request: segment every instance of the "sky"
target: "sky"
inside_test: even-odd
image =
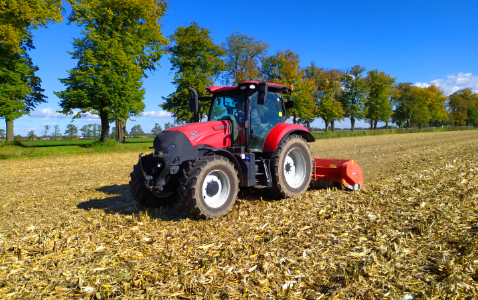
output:
[[[166,15],[160,20],[165,36],[169,36],[180,26],[187,26],[194,20],[202,27],[207,28],[216,44],[223,44],[226,38],[236,31],[263,41],[270,45],[269,55],[279,50],[291,50],[300,55],[301,67],[307,67],[312,61],[319,67],[345,70],[357,64],[369,70],[377,69],[391,75],[397,82],[410,82],[423,87],[433,84],[438,85],[447,95],[467,86],[478,93],[478,1],[446,1],[442,0],[428,1],[417,0],[411,1],[305,1],[301,0],[291,1],[232,1],[228,0],[212,1],[170,0]],[[42,86],[48,102],[40,105],[30,114],[14,121],[15,134],[25,135],[32,129],[36,135],[41,135],[45,125],[59,125],[63,132],[71,121],[79,128],[86,124],[100,123],[98,116],[90,115],[77,119],[57,113],[60,99],[53,92],[66,89],[58,79],[67,77],[67,70],[77,66],[68,51],[73,51],[72,38],[81,36],[81,29],[74,24],[68,25],[65,16],[63,23],[58,23],[33,31],[33,42],[36,49],[29,52],[33,61],[40,69],[36,74],[42,79]],[[148,77],[143,80],[146,107],[142,117],[133,117],[127,124],[127,131],[133,126],[139,124],[145,132],[150,132],[155,123],[162,124],[175,121],[168,112],[162,111],[158,105],[162,103],[163,98],[176,90],[171,83],[173,78],[168,57],[163,57],[156,71],[147,73]],[[346,119],[335,126],[341,128],[350,128],[350,121]],[[313,122],[311,126],[324,127],[324,123],[319,120]],[[369,127],[365,122],[359,121],[355,127]],[[2,120],[0,128],[5,129],[5,124]],[[70,11],[68,6],[65,15]]]

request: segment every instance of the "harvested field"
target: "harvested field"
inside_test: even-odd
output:
[[[302,197],[278,201],[264,201],[259,193],[240,198],[229,215],[216,220],[198,221],[188,219],[180,207],[147,210],[135,206],[128,190],[129,173],[137,160],[137,153],[99,155],[7,161],[1,161],[0,212],[0,299],[7,299],[243,299],[478,299],[478,131],[458,132],[429,133],[320,140],[310,146],[315,157],[355,159],[362,167],[366,186],[363,191],[354,193],[329,190],[311,190]]]

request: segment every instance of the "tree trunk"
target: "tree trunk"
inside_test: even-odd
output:
[[[334,120],[332,120],[331,123],[331,131],[334,132],[335,126],[334,127],[335,123],[334,125]]]
[[[116,141],[119,142],[124,143],[125,141],[126,122],[126,121],[127,120],[119,118],[121,119],[116,119]]]
[[[7,142],[11,142],[14,141],[14,129],[13,120],[10,120],[6,119],[6,140]]]
[[[388,130],[389,129],[388,126],[388,122],[386,122],[386,129]]]
[[[297,117],[295,113],[293,115],[293,124],[297,124]]]
[[[419,121],[418,125],[419,131],[422,127],[422,123],[420,122]]]
[[[370,130],[373,130],[373,121],[371,118],[370,123]]]
[[[308,131],[310,132],[310,120],[306,120],[308,121],[306,122]]]
[[[355,118],[351,117],[350,119],[351,123],[351,130],[353,133],[355,126]]]
[[[409,121],[407,118],[406,125],[406,130],[408,130],[409,126]]]
[[[101,125],[102,129],[101,133],[100,142],[105,142],[108,140],[109,128],[109,122],[108,113],[105,111],[101,111],[100,113]]]
[[[329,122],[324,120],[325,126],[325,130],[327,133],[329,126]]]
[[[374,124],[373,129],[375,132],[377,128],[377,125],[378,121],[376,120],[374,120]]]

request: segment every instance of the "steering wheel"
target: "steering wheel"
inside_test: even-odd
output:
[[[244,123],[245,119],[244,113],[243,112],[238,110],[234,113],[234,117],[237,123]]]

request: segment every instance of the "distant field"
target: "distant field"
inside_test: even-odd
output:
[[[44,141],[28,141],[22,142],[22,145],[28,147],[40,147],[59,146],[63,146],[70,145],[68,146],[77,145],[89,145],[99,140],[95,139],[91,139],[85,140],[81,139],[83,140],[60,140],[54,141],[56,140]],[[126,138],[126,143],[144,143],[151,142],[155,139],[153,138],[128,138],[127,140]]]

